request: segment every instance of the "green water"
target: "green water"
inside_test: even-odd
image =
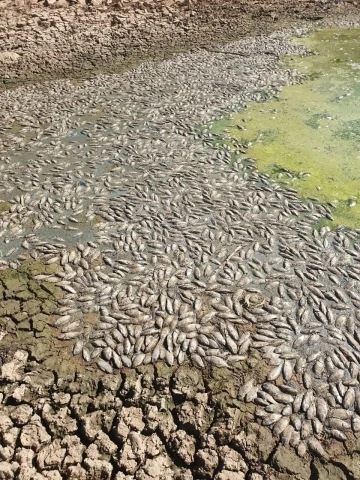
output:
[[[360,228],[360,29],[330,29],[313,33],[310,37],[294,40],[305,45],[319,54],[283,60],[287,68],[294,68],[310,76],[303,84],[285,87],[278,97],[264,103],[253,103],[248,109],[232,115],[230,119],[217,122],[214,126],[215,133],[222,133],[226,130],[229,136],[237,138],[242,144],[248,145],[247,155],[256,158],[259,171],[270,174],[276,181],[298,190],[300,198],[317,198],[320,202],[333,204],[334,225],[340,224],[356,228]]]

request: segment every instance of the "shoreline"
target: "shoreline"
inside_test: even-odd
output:
[[[108,7],[86,7],[72,6],[60,8],[32,7],[27,10],[19,10],[9,7],[1,10],[0,29],[2,33],[2,49],[0,53],[0,89],[12,88],[18,85],[40,82],[57,78],[79,80],[87,79],[99,73],[121,73],[148,60],[162,61],[174,55],[195,49],[228,43],[237,39],[265,34],[294,25],[304,26],[313,24],[323,26],[338,23],[343,18],[347,23],[360,14],[360,6],[347,2],[301,2],[290,0],[273,2],[270,7],[260,3],[246,2],[239,4],[231,0],[221,5],[215,1],[210,10],[206,1],[195,3],[191,6],[179,6],[175,3],[171,7],[152,10],[116,9]]]

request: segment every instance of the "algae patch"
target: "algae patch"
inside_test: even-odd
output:
[[[1,201],[0,202],[0,214],[6,212],[8,212],[11,206],[11,204],[7,202]]]
[[[360,228],[360,151],[359,147],[360,133],[360,29],[329,29],[313,33],[309,38],[295,40],[311,49],[316,54],[303,57],[288,58],[282,61],[286,67],[295,69],[307,75],[308,79],[302,83],[284,88],[278,97],[264,103],[252,104],[249,108],[215,124],[213,132],[224,134],[225,130],[233,137],[248,148],[247,155],[256,158],[259,171],[269,174],[279,183],[297,190],[302,198],[316,197],[319,202],[334,204],[334,223],[356,228]]]

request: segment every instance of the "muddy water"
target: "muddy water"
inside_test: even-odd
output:
[[[282,63],[287,68],[294,68],[310,77],[301,84],[285,87],[279,95],[267,102],[250,105],[248,109],[235,114],[229,118],[214,125],[215,133],[226,133],[248,146],[247,155],[256,158],[259,170],[271,175],[276,181],[298,190],[300,197],[316,199],[323,203],[331,203],[334,207],[332,225],[343,225],[360,228],[360,29],[330,29],[313,33],[309,38],[293,39],[305,45],[315,54],[308,56],[283,59]]]

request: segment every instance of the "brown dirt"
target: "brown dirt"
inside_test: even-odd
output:
[[[325,463],[322,458],[298,457],[294,450],[285,446],[254,418],[255,404],[245,402],[240,394],[241,385],[253,378],[255,383],[263,384],[272,367],[254,349],[246,361],[242,361],[233,368],[208,368],[201,371],[187,364],[171,367],[161,363],[130,369],[123,369],[113,375],[104,375],[94,364],[88,364],[71,354],[71,343],[57,340],[57,329],[53,327],[57,302],[62,296],[62,291],[52,283],[33,279],[35,275],[56,273],[58,264],[47,265],[28,259],[17,270],[7,269],[0,271],[0,327],[7,333],[1,342],[0,357],[0,444],[5,448],[0,467],[14,473],[2,478],[30,478],[38,473],[47,478],[129,480],[133,478],[175,479],[258,480],[306,480],[312,478],[327,479],[359,478],[357,465],[359,438],[352,436],[345,445],[339,442],[330,442],[326,447],[332,461]],[[17,461],[30,454],[35,460],[31,468]]]
[[[0,53],[0,85],[5,87],[57,77],[78,79],[87,78],[99,73],[120,73],[149,59],[161,60],[187,50],[227,42],[245,36],[257,35],[295,24],[325,23],[345,17],[350,19],[360,12],[360,5],[353,1],[315,0],[276,0],[270,2],[228,0],[214,1],[199,0],[195,2],[128,2],[107,7],[103,1],[98,8],[91,5],[83,7],[76,3],[62,8],[47,8],[43,3],[29,2],[22,8],[16,7],[13,2],[1,10],[0,21],[1,49]],[[5,52],[15,53],[15,59],[1,60],[1,55]],[[0,7],[5,5],[4,0],[0,0]]]

